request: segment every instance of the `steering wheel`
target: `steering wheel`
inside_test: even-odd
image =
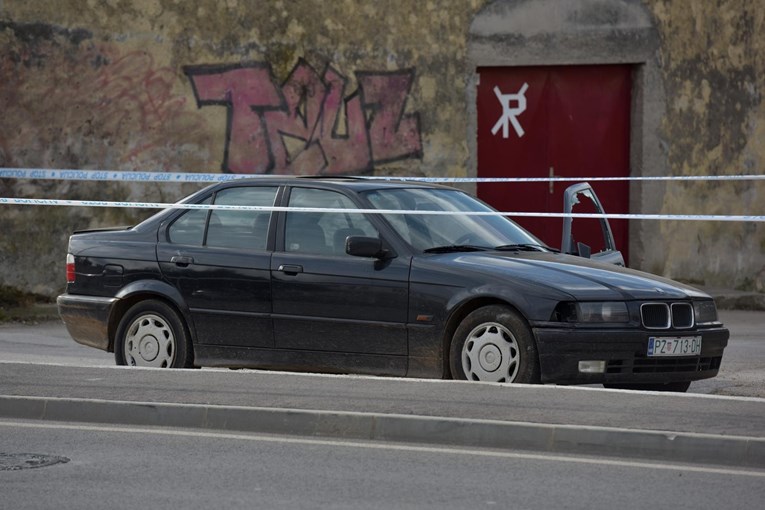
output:
[[[469,241],[474,238],[474,234],[473,232],[469,232],[459,237],[453,244],[458,245],[469,244],[473,244],[469,242]]]

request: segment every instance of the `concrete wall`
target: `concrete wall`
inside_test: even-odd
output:
[[[754,0],[623,1],[619,0],[456,2],[447,0],[327,1],[302,0],[258,2],[239,0],[109,0],[0,1],[0,166],[86,169],[475,176],[474,81],[478,20],[485,20],[508,45],[529,36],[511,12],[549,3],[556,11],[570,14],[543,28],[556,36],[543,39],[536,55],[528,47],[525,55],[541,64],[588,62],[594,31],[612,35],[613,46],[597,46],[599,59],[620,59],[619,47],[640,48],[633,114],[633,175],[763,173],[765,118],[761,98],[765,42],[756,36],[763,27],[763,8]],[[702,283],[762,289],[765,284],[765,226],[751,224],[641,223],[633,227],[633,265],[664,275]],[[147,215],[145,211],[1,206],[0,215],[0,282],[51,296],[62,289],[66,239],[73,228],[131,223]],[[633,188],[632,212],[673,213],[765,214],[765,186],[749,182],[738,184],[670,184]],[[198,187],[146,184],[21,181],[1,179],[0,197],[24,196],[172,201]],[[630,12],[627,29],[648,39],[618,42],[624,32],[619,12]],[[565,48],[580,57],[567,62],[559,59]]]
[[[650,6],[662,38],[661,63],[666,102],[660,134],[670,173],[684,175],[765,174],[765,105],[762,100],[765,87],[765,5],[759,0],[740,0],[679,2],[653,1]],[[719,223],[697,224],[668,222],[662,224],[660,240],[665,246],[666,261],[660,268],[663,273],[694,281],[765,291],[765,223]],[[710,214],[765,214],[765,181],[720,184],[711,182],[668,186],[662,198],[661,211],[671,214],[699,213]]]
[[[466,81],[463,66],[467,28],[480,2],[398,1],[385,2],[329,1],[160,0],[112,1],[59,0],[46,2],[0,1],[0,112],[0,167],[25,167],[218,172],[223,171],[264,171],[278,173],[350,173],[464,175],[467,156],[464,122]],[[67,238],[72,229],[132,222],[146,215],[145,211],[3,207],[0,243],[0,282],[45,294],[56,294],[64,285],[63,267]],[[0,179],[0,196],[35,196],[109,199],[172,200],[190,191],[165,185],[28,182]],[[228,105],[222,104],[221,87],[228,83],[237,90]],[[285,104],[298,107],[299,115],[278,110]],[[375,114],[367,124],[361,110]],[[246,107],[255,103],[257,113]]]

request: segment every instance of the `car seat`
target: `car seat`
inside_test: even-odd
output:
[[[319,213],[300,212],[298,213],[292,212],[287,214],[285,234],[285,250],[289,252],[315,253],[319,254],[332,253],[332,248],[326,244],[326,236],[323,227],[318,223],[324,215]]]

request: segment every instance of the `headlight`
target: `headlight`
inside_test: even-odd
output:
[[[585,302],[576,304],[578,321],[583,322],[619,322],[617,323],[629,322],[629,315],[626,303],[622,302]]]
[[[718,320],[715,302],[711,300],[706,300],[704,301],[696,301],[693,305],[696,323],[701,325],[705,324],[716,323]]]
[[[628,308],[625,302],[581,302],[577,303],[562,303],[556,308],[555,319],[566,322],[608,323],[625,323],[630,321]]]

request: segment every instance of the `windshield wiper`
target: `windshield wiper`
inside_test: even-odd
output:
[[[489,248],[485,247],[472,245],[445,245],[443,246],[434,247],[423,250],[424,253],[443,253],[462,252],[485,251]]]
[[[556,251],[537,244],[528,244],[511,244],[501,245],[494,248],[494,250],[503,251],[539,251],[543,252],[550,251]]]

